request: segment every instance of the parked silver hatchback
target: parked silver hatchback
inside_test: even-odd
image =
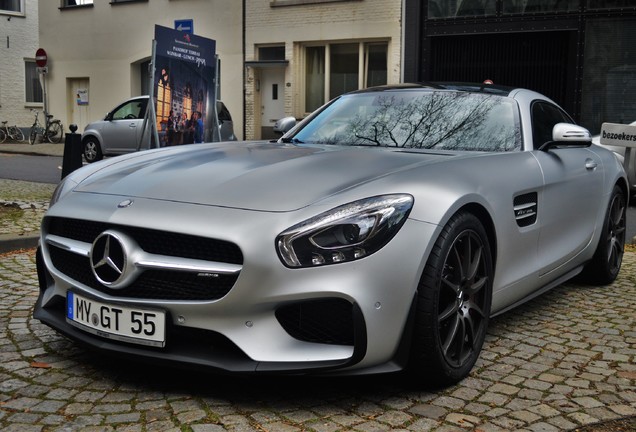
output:
[[[113,156],[150,148],[151,137],[147,132],[142,138],[143,124],[149,98],[148,96],[140,96],[126,100],[107,113],[103,120],[96,121],[87,125],[82,135],[82,147],[85,160],[90,163],[100,160],[105,156]],[[221,141],[232,141],[236,140],[233,128],[233,122],[229,111],[222,101],[217,101],[217,110],[219,129]],[[165,146],[164,139],[167,135],[165,131],[160,131],[160,147]],[[143,139],[141,145],[137,144]]]

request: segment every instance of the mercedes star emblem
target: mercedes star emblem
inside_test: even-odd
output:
[[[96,278],[104,285],[109,286],[116,284],[121,280],[125,273],[127,258],[125,249],[120,239],[115,232],[106,231],[99,235],[93,243],[91,255],[91,264],[92,270]]]

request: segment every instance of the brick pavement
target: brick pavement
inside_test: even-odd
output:
[[[562,431],[598,422],[636,415],[636,252],[627,252],[620,277],[612,286],[594,287],[568,283],[527,304],[493,320],[482,355],[470,377],[453,387],[429,392],[396,376],[341,377],[337,378],[224,376],[150,366],[97,355],[62,337],[32,318],[32,308],[38,293],[33,249],[0,255],[0,429],[4,431],[187,431],[199,432],[236,431],[303,431],[330,432],[344,430],[364,431],[454,431],[479,430]]]

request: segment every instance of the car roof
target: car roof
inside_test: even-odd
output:
[[[450,90],[473,93],[482,93],[493,94],[503,96],[508,96],[518,88],[491,84],[482,83],[446,82],[422,82],[420,83],[414,83],[392,84],[372,87],[351,92],[349,94],[367,93],[406,90],[413,89]]]

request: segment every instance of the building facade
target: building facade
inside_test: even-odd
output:
[[[247,0],[245,4],[245,111],[247,139],[273,138],[272,128],[276,120],[285,116],[302,118],[332,98],[345,92],[380,84],[398,83],[401,79],[402,15],[402,0]]]
[[[405,40],[404,73],[406,81],[462,81],[481,82],[489,78],[497,84],[530,88],[545,94],[559,103],[582,125],[597,134],[603,122],[630,123],[636,120],[636,2],[632,0],[405,0]]]
[[[243,112],[243,81],[242,14],[241,4],[235,0],[49,0],[40,2],[40,45],[47,51],[50,65],[47,77],[48,108],[50,113],[61,119],[65,125],[77,123],[80,133],[88,122],[102,119],[107,112],[125,99],[149,93],[149,68],[155,24],[174,29],[178,20],[192,21],[194,34],[215,40],[220,63],[220,80],[219,95],[233,115],[235,132],[241,137]]]
[[[38,47],[38,0],[0,0],[0,120],[7,121],[9,125],[16,125],[25,128],[32,124],[34,116],[30,109],[42,109],[43,103],[43,95],[35,61],[35,54]]]

